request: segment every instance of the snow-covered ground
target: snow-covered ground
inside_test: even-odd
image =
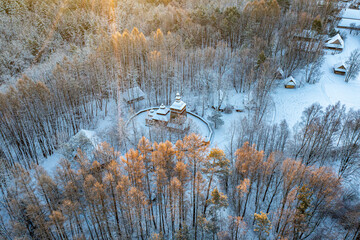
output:
[[[49,174],[53,175],[53,174],[56,169],[58,165],[60,160],[65,158],[63,154],[58,151],[56,152],[47,158],[40,164]]]
[[[231,129],[234,128],[238,127],[237,125],[240,119],[241,119],[246,116],[245,113],[240,113],[235,111],[231,114],[223,114],[222,118],[224,122],[224,125],[220,126],[218,129],[214,129],[214,135],[213,140],[211,143],[211,147],[219,147],[223,149],[224,149],[227,143],[229,142],[230,138]]]
[[[348,84],[344,80],[344,76],[334,74],[332,69],[334,65],[340,62],[345,62],[349,57],[352,51],[360,47],[360,35],[351,35],[348,30],[342,30],[342,33],[348,34],[345,40],[345,47],[343,51],[339,53],[335,53],[332,51],[327,51],[321,68],[322,74],[320,81],[315,84],[306,84],[296,89],[286,89],[280,84],[278,88],[272,94],[275,104],[276,109],[275,122],[279,122],[285,118],[291,128],[293,126],[300,120],[302,112],[305,108],[316,102],[325,107],[330,104],[334,104],[339,101],[348,108],[360,109],[360,74],[356,80],[351,80]],[[301,79],[302,77],[301,72],[300,74],[294,75],[295,79]]]

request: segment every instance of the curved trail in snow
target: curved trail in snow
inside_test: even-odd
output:
[[[274,124],[276,119],[276,105],[274,100],[272,96],[271,99],[271,100],[273,107],[273,112],[274,110],[273,117],[272,123]]]
[[[328,102],[328,104],[331,104],[332,103],[330,98],[326,92],[325,86],[324,85],[324,81],[321,81],[320,85],[321,83],[321,90],[323,94],[323,95]]]

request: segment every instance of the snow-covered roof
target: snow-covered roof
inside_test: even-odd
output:
[[[277,68],[277,73],[280,73],[278,74],[284,75],[284,72],[282,68],[280,67]]]
[[[152,117],[156,114],[155,113],[154,109],[150,109],[150,111],[148,111],[148,113],[147,117],[150,118],[154,118]]]
[[[275,76],[277,79],[281,79],[284,78],[285,74],[282,68],[280,67],[278,67],[276,71]]]
[[[338,25],[339,28],[347,28],[356,29],[360,29],[360,19],[341,19]]]
[[[334,48],[343,49],[344,47],[344,42],[341,36],[339,35],[341,34],[338,34],[334,36],[333,37],[326,41],[325,46],[329,48]]]
[[[79,148],[84,152],[86,153],[88,157],[90,157],[92,153],[96,148],[100,142],[100,140],[94,131],[91,131],[82,129],[76,134],[72,137],[70,139],[68,142],[63,144],[62,147],[63,154],[68,158],[71,158],[75,156],[77,152],[78,147]]]
[[[345,62],[339,62],[337,63],[333,66],[338,67],[344,66],[346,69],[347,67]]]
[[[168,114],[169,110],[168,107],[167,109],[163,103],[157,111],[157,114],[161,115],[165,115]]]
[[[169,115],[166,114],[164,115],[159,114],[158,112],[160,109],[156,111],[153,109],[149,109],[151,110],[147,112],[147,115],[145,119],[147,120],[151,120],[162,121],[167,122],[169,119]]]
[[[181,97],[179,93],[176,94],[176,99],[174,103],[171,105],[170,109],[177,110],[181,111],[182,110],[186,107],[186,103],[184,103],[181,99]]]
[[[166,115],[155,114],[152,119],[155,120],[159,121],[168,122],[169,118],[169,117],[170,116]]]
[[[123,97],[126,102],[130,102],[136,100],[144,98],[145,96],[144,92],[137,86],[138,87],[135,87],[128,89],[122,93]]]
[[[284,80],[284,84],[287,85],[294,85],[295,87],[296,83],[296,80],[291,76],[290,76]]]
[[[187,104],[182,101],[178,102],[174,102],[171,106],[170,109],[179,110],[183,110],[186,105]]]
[[[147,111],[147,115],[145,119],[147,120],[145,121],[149,120],[152,121],[155,115],[156,115],[156,111],[155,113],[154,109],[149,109],[151,110]]]
[[[342,62],[335,64],[334,67],[335,70],[346,71],[347,67],[346,63]]]
[[[341,18],[350,19],[355,19],[360,20],[360,10],[356,9],[348,9],[350,8],[343,10],[340,14]]]

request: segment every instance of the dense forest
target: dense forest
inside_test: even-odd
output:
[[[1,149],[7,160],[6,164],[37,162],[38,155],[49,156],[62,139],[72,136],[84,126],[88,126],[100,110],[107,109],[107,102],[118,99],[120,90],[139,85],[148,96],[148,105],[169,104],[176,90],[186,95],[197,93],[198,110],[203,116],[206,103],[214,92],[233,90],[251,94],[252,115],[258,123],[262,122],[269,106],[270,92],[275,83],[274,73],[280,65],[288,75],[297,68],[306,66],[306,81],[310,83],[316,82],[320,59],[323,53],[321,46],[315,42],[306,43],[307,51],[295,44],[292,36],[306,29],[315,29],[319,35],[333,30],[331,13],[336,12],[335,3],[328,1],[324,6],[312,1],[296,2],[257,1],[246,3],[236,1],[213,3],[209,5],[207,1],[153,2],[147,1],[65,1],[60,3],[49,1],[23,1],[7,0],[0,3],[2,26],[2,50],[1,79],[9,83],[0,96],[1,132]]]
[[[250,1],[228,0],[218,1],[198,0],[1,0],[0,8],[0,239],[262,239],[360,239],[360,202],[357,190],[349,188],[347,184],[360,167],[360,111],[347,108],[340,103],[324,107],[316,103],[306,108],[295,127],[291,129],[285,120],[277,124],[268,120],[272,99],[271,92],[277,84],[276,70],[281,67],[286,77],[302,68],[305,74],[303,85],[318,83],[324,52],[322,38],[338,34],[335,28],[340,7],[336,0],[258,0]],[[217,100],[216,113],[222,103],[219,93],[235,92],[247,95],[246,116],[237,120],[226,135],[221,148],[204,142],[203,137],[192,133],[177,141],[157,141],[140,136],[137,143],[129,142],[124,123],[135,110],[122,103],[121,92],[136,86],[146,93],[145,107],[171,104],[176,92],[189,97],[193,112],[205,117],[211,108],[209,102]],[[41,164],[81,129],[91,128],[99,117],[106,117],[116,111],[116,128],[111,130],[111,143],[103,142],[89,155],[79,149],[74,157],[61,159],[54,172],[47,172]],[[295,38],[310,30],[316,37],[303,43]],[[215,127],[220,115],[214,114]]]
[[[145,137],[141,139],[136,149],[131,149],[118,161],[119,154],[107,144],[103,144],[95,153],[95,160],[91,163],[80,151],[74,163],[63,159],[54,176],[50,176],[39,166],[30,171],[18,166],[12,172],[16,184],[8,186],[4,205],[9,214],[15,237],[27,236],[34,239],[128,239],[132,238],[145,239],[211,239],[216,237],[220,239],[249,239],[252,235],[247,235],[248,225],[253,225],[261,240],[272,230],[275,238],[302,239],[312,235],[317,235],[316,230],[325,220],[338,212],[336,205],[340,200],[340,180],[331,170],[324,167],[311,167],[292,159],[285,159],[283,155],[273,152],[267,157],[246,142],[242,147],[236,150],[234,159],[230,161],[222,150],[217,148],[208,149],[199,136],[192,134],[173,144],[169,142],[151,144]],[[347,217],[344,223],[353,224],[352,219]],[[353,227],[349,227],[348,234],[354,234]],[[243,219],[250,212],[254,217]],[[332,239],[336,239],[341,236],[333,233]]]

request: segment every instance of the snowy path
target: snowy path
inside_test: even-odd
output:
[[[326,87],[324,81],[322,81],[320,82],[322,93],[324,97],[329,103],[330,105],[331,103],[331,102],[330,98],[327,93],[326,91]]]

